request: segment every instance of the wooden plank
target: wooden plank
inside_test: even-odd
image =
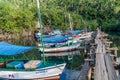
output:
[[[83,60],[87,61],[94,61],[94,59],[90,59],[87,58]]]
[[[105,57],[106,64],[106,68],[108,72],[108,74],[109,80],[116,80],[116,77],[118,76],[116,76],[114,68],[111,61],[110,56],[106,54]]]
[[[108,48],[108,50],[118,50],[118,48],[116,47],[112,47],[114,48]]]

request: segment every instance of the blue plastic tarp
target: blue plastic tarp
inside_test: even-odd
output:
[[[59,43],[67,41],[67,39],[71,36],[66,35],[64,36],[56,36],[48,38],[43,38],[43,42],[48,43]]]
[[[21,46],[12,44],[5,42],[0,42],[0,55],[11,55],[20,54],[24,52],[28,51],[36,47],[26,46]]]

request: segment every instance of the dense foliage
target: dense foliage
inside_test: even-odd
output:
[[[34,14],[32,10],[33,6],[23,4],[25,3],[23,2],[22,2],[19,0],[20,1],[16,0],[3,0],[1,1],[0,2],[0,29],[1,33],[4,32],[2,33],[7,32],[13,32],[11,33],[15,32],[19,32],[23,29],[25,29],[30,28],[34,26]]]
[[[54,29],[56,28],[64,30],[66,29],[70,29],[70,22],[71,22],[74,29],[89,29],[87,28],[94,30],[96,27],[101,26],[103,30],[111,31],[120,31],[120,0],[40,0],[41,8],[41,12],[42,20],[43,24],[47,27],[51,27],[49,28]],[[6,32],[6,31],[14,33],[15,32],[19,32],[23,29],[31,29],[35,28],[35,23],[37,20],[37,11],[36,0],[0,0],[0,33]],[[68,18],[70,17],[70,19]],[[70,16],[69,15],[70,13]]]

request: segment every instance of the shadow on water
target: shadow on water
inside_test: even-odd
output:
[[[69,52],[67,56],[62,56],[54,57],[56,56],[52,57],[46,57],[50,60],[59,61],[63,61],[67,63],[66,67],[63,72],[60,76],[60,80],[77,80],[80,74],[80,71],[84,62],[84,58],[83,51],[81,50],[79,50],[79,54],[77,53],[75,53],[71,55],[69,55]],[[74,50],[73,52],[75,52]]]
[[[75,70],[65,69],[61,75],[60,76],[60,80],[78,80],[79,74],[80,76],[80,71]]]

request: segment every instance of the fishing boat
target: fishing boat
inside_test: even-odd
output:
[[[76,41],[70,40],[69,40],[65,43],[61,44],[57,43],[53,45],[49,46],[45,46],[44,48],[44,52],[48,53],[49,51],[49,53],[58,52],[62,52],[74,50],[79,48],[80,44],[81,43]],[[39,46],[39,49],[42,53],[43,51],[43,50],[41,46]]]
[[[75,40],[80,41],[86,39],[91,38],[91,36],[93,32],[85,32],[81,34],[79,34],[75,36],[74,37]]]
[[[34,60],[22,59],[18,59],[21,57],[19,57],[16,59],[14,59],[14,56],[12,59],[8,59],[8,60],[1,57],[6,56],[8,56],[6,57],[17,55],[24,54],[24,52],[26,52],[34,48],[37,48],[35,47],[27,46],[23,46],[15,45],[10,43],[4,42],[0,42],[0,58],[1,56],[0,63],[0,76],[1,80],[26,80],[30,79],[28,80],[35,79],[42,79],[47,78],[47,79],[55,76],[59,76],[61,74],[65,67],[66,63],[61,63],[46,61],[46,59],[44,55],[44,45],[42,45],[43,49],[42,48],[43,52],[43,60],[38,60],[40,59]],[[38,11],[39,21],[40,23],[41,24],[40,13],[39,0],[37,0]],[[40,24],[40,28],[41,32],[42,32],[42,29],[42,28]],[[43,42],[42,39],[42,33],[41,34],[41,42]]]
[[[50,62],[46,62],[44,66],[44,61],[42,60],[18,60],[20,59],[14,60],[8,60],[0,59],[0,78],[9,79],[25,79],[23,80],[28,79],[43,78],[50,77],[60,75],[64,69],[64,68],[66,64],[66,63],[57,64],[57,63]],[[35,47],[24,46],[20,46],[4,42],[0,42],[0,57],[5,56],[9,56],[24,54],[24,52],[28,51],[34,48]]]
[[[56,34],[44,34],[43,37],[43,42],[46,43],[62,43],[66,41],[70,38],[72,37],[68,35],[64,35],[60,34],[62,35]],[[40,40],[40,36],[41,34],[40,33],[36,33],[35,36],[35,38],[38,42]]]

